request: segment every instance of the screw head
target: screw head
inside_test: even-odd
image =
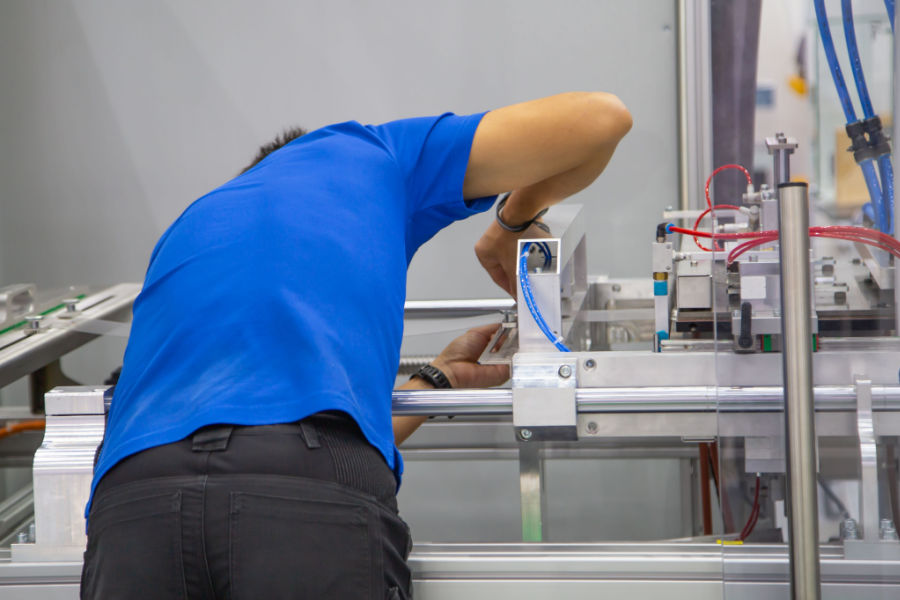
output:
[[[39,331],[41,327],[41,321],[45,318],[41,315],[30,315],[25,317],[26,324],[25,333],[28,334],[33,333]]]
[[[597,423],[593,421],[590,422],[589,421],[586,428],[588,432],[588,433],[593,434],[597,433],[598,429],[599,429]]]
[[[572,368],[568,365],[563,365],[559,367],[558,373],[561,378],[569,378],[572,374]]]
[[[596,361],[593,359],[589,359],[585,360],[584,365],[585,369],[592,369],[596,367]]]
[[[66,312],[71,313],[77,312],[77,305],[80,299],[74,298],[68,298],[63,300],[63,304],[65,305]]]
[[[621,290],[622,289],[620,284],[616,283],[611,286],[612,291],[615,292],[620,292]]]
[[[28,543],[28,534],[25,532],[19,532],[17,535],[17,543],[22,544]]]
[[[533,434],[531,430],[527,429],[522,429],[519,433],[520,437],[524,440],[528,440],[532,438]]]

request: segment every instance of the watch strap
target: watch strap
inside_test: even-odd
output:
[[[419,368],[410,378],[410,379],[418,377],[429,383],[436,389],[450,389],[453,387],[450,381],[444,373],[438,368],[430,364],[428,364]]]
[[[503,220],[501,213],[502,209],[505,205],[510,195],[510,192],[506,192],[499,197],[499,200],[496,206],[496,213],[495,215],[497,223],[504,229],[509,232],[518,233],[526,230],[548,211],[546,207],[531,219],[519,225],[512,225]]]

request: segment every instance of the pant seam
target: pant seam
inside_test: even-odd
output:
[[[208,588],[207,591],[212,599],[216,596],[207,554],[206,529],[207,529],[206,518],[206,509],[207,489],[209,477],[209,470],[208,465],[210,458],[211,452],[206,452],[203,471],[202,480],[200,527],[201,543],[201,549]]]

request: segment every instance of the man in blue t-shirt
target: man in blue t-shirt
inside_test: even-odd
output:
[[[424,419],[391,417],[391,392],[399,360],[407,266],[418,247],[451,222],[488,209],[498,193],[513,190],[474,250],[495,283],[514,296],[516,241],[536,235],[534,219],[543,209],[586,187],[601,173],[632,120],[616,97],[601,93],[567,93],[468,116],[449,114],[370,126],[348,121],[307,133],[295,131],[270,144],[242,174],[192,203],[160,239],[152,254],[142,292],[135,302],[132,330],[97,464],[88,509],[88,542],[81,590],[84,598],[262,598],[405,598],[410,594],[408,529],[398,516],[395,494],[403,469],[397,447]],[[490,387],[508,378],[507,367],[476,363],[494,329],[485,326],[462,335],[402,387],[409,389]]]

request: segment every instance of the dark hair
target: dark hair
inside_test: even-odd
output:
[[[250,164],[241,171],[241,175],[255,166],[267,156],[271,153],[279,149],[288,143],[306,134],[307,130],[296,126],[285,129],[282,133],[278,135],[270,142],[260,147],[258,152]]]

